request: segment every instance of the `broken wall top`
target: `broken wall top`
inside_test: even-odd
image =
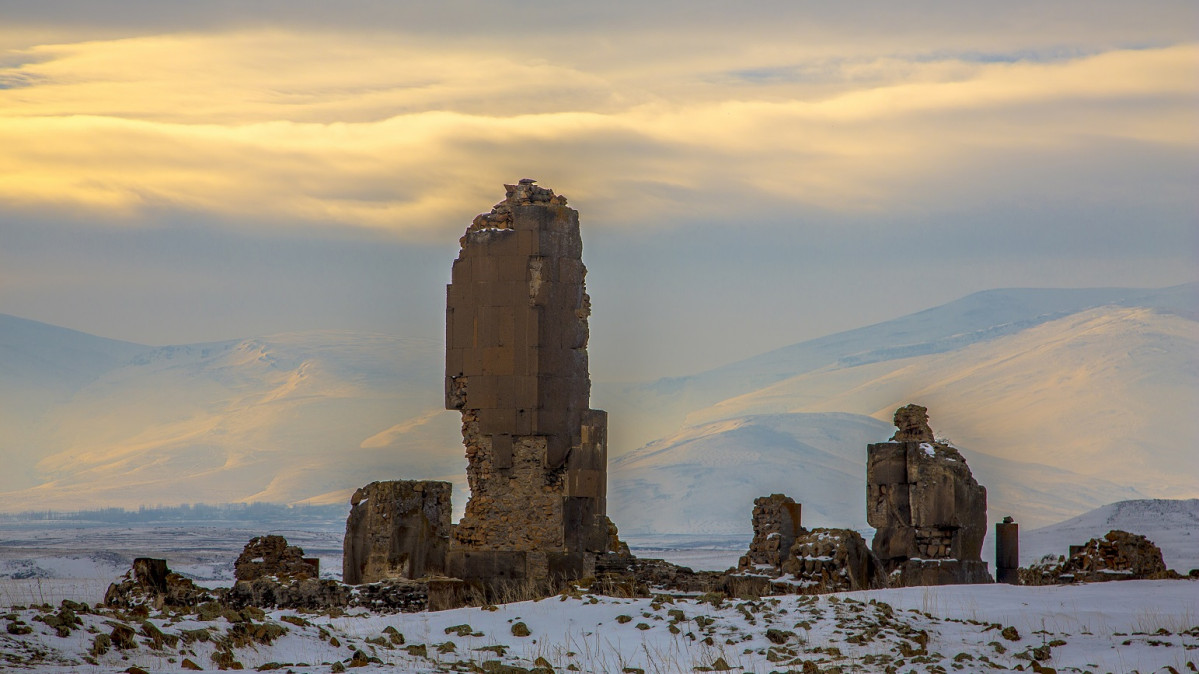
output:
[[[515,185],[505,185],[507,196],[488,213],[477,216],[461,239],[461,251],[453,266],[452,281],[447,290],[446,408],[478,411],[479,433],[488,436],[547,436],[549,465],[561,465],[572,446],[579,446],[582,417],[589,405],[590,384],[586,351],[590,302],[584,287],[585,274],[577,211],[566,206],[564,198],[526,179]]]

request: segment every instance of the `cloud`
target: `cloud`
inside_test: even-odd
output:
[[[590,220],[609,226],[677,225],[690,219],[776,220],[795,209],[911,215],[987,202],[1000,191],[1035,189],[1037,185],[986,182],[993,159],[1020,156],[1030,168],[1049,158],[1062,169],[1056,187],[1064,195],[1085,191],[1086,157],[1112,141],[1192,151],[1199,142],[1192,119],[1199,93],[1193,74],[1199,46],[1188,44],[1139,49],[1107,49],[1070,58],[1050,49],[1050,57],[919,54],[877,54],[830,60],[793,50],[762,66],[759,49],[722,47],[721,69],[702,49],[641,53],[605,64],[546,60],[520,48],[497,48],[495,40],[468,45],[393,34],[232,30],[31,46],[0,64],[0,81],[20,84],[0,91],[0,207],[86,213],[100,225],[139,225],[166,211],[209,215],[266,229],[316,223],[371,229],[421,241],[457,229],[497,197],[498,181],[531,175],[588,207]],[[1171,200],[1194,200],[1166,189]]]

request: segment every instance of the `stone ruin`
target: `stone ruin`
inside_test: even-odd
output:
[[[239,581],[251,581],[261,577],[289,578],[287,577],[312,578],[319,577],[319,561],[314,558],[305,558],[302,549],[296,546],[290,546],[284,536],[274,535],[251,538],[234,564],[235,579]]]
[[[450,525],[449,484],[426,481],[375,482],[355,493],[345,536],[344,578],[348,583],[368,583],[384,579],[448,576],[489,591],[502,584],[549,584],[594,575],[597,555],[626,551],[606,513],[607,413],[589,408],[590,384],[587,351],[590,300],[585,290],[578,212],[568,207],[565,198],[524,178],[515,185],[505,185],[506,197],[489,212],[476,217],[463,235],[447,289],[445,407],[461,412],[470,496],[460,523]]]
[[[740,559],[737,571],[729,576],[745,579],[757,578],[763,581],[757,589],[761,594],[812,594],[881,588],[886,586],[886,580],[876,559],[859,533],[848,529],[817,528],[809,531],[800,524],[800,504],[780,493],[755,499],[753,515],[754,536],[747,554]]]
[[[506,187],[506,197],[488,214],[478,216],[460,240],[461,248],[447,291],[446,409],[460,410],[471,496],[456,528],[448,559],[449,575],[469,581],[545,581],[594,575],[594,556],[615,549],[614,528],[606,516],[607,415],[604,411],[590,409],[587,348],[590,300],[585,290],[578,212],[566,206],[566,199],[525,179]]]
[[[780,568],[788,557],[797,537],[807,532],[802,526],[802,506],[791,498],[781,494],[773,494],[755,499],[752,517],[752,526],[754,535],[747,553],[739,562],[739,568]]]
[[[928,422],[927,409],[918,405],[909,405],[896,411],[894,418],[898,430],[889,442],[868,445],[867,470],[867,522],[877,530],[871,548],[889,575],[891,586],[939,585],[991,582],[986,563],[981,560],[981,549],[986,530],[986,489],[976,482],[961,454],[948,444],[936,441]]]
[[[447,482],[427,481],[388,481],[371,483],[357,490],[351,498],[351,511],[347,521],[343,550],[343,581],[355,585],[399,578],[418,579],[428,576],[444,576],[451,531],[451,484]]]
[[[1081,546],[1070,546],[1070,556],[1062,558],[1048,558],[1027,568],[1019,569],[1020,583],[1026,585],[1066,584],[1080,582],[1103,582],[1117,580],[1152,579],[1175,579],[1183,577],[1166,567],[1160,548],[1146,537],[1119,530],[1112,530],[1100,538],[1091,539]]]
[[[638,560],[629,555],[606,514],[607,417],[604,411],[590,409],[587,347],[590,300],[586,292],[578,214],[561,196],[522,178],[489,213],[477,215],[463,235],[446,292],[445,407],[461,413],[470,497],[458,525],[450,524],[450,485],[431,481],[375,482],[355,492],[345,534],[343,577],[351,585],[403,580],[477,589],[490,598],[513,586],[553,589],[568,580],[591,577],[618,589],[652,584],[708,591],[754,581],[770,592],[814,592],[882,587],[880,568],[890,573],[892,586],[990,581],[979,555],[985,524],[985,494],[956,450],[933,439],[925,409],[914,405],[897,410],[894,442],[869,446],[868,519],[878,530],[872,554],[856,531],[830,529],[804,530],[800,523],[800,505],[782,494],[755,501],[753,543],[736,574],[699,573],[658,560]]]

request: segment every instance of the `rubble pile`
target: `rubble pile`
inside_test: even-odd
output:
[[[1031,585],[1064,584],[1079,582],[1103,582],[1117,580],[1152,579],[1177,579],[1183,576],[1166,568],[1160,548],[1146,537],[1119,530],[1112,530],[1100,538],[1091,539],[1081,546],[1071,546],[1071,554],[1066,557],[1020,569],[1020,584]]]

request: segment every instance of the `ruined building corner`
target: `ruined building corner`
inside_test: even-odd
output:
[[[891,586],[958,584],[992,582],[985,563],[979,556],[986,531],[986,489],[975,480],[965,460],[954,447],[935,441],[925,408],[918,405],[906,405],[895,412],[896,433],[890,442],[871,444],[867,449],[867,521],[876,531],[871,547],[887,571]]]

